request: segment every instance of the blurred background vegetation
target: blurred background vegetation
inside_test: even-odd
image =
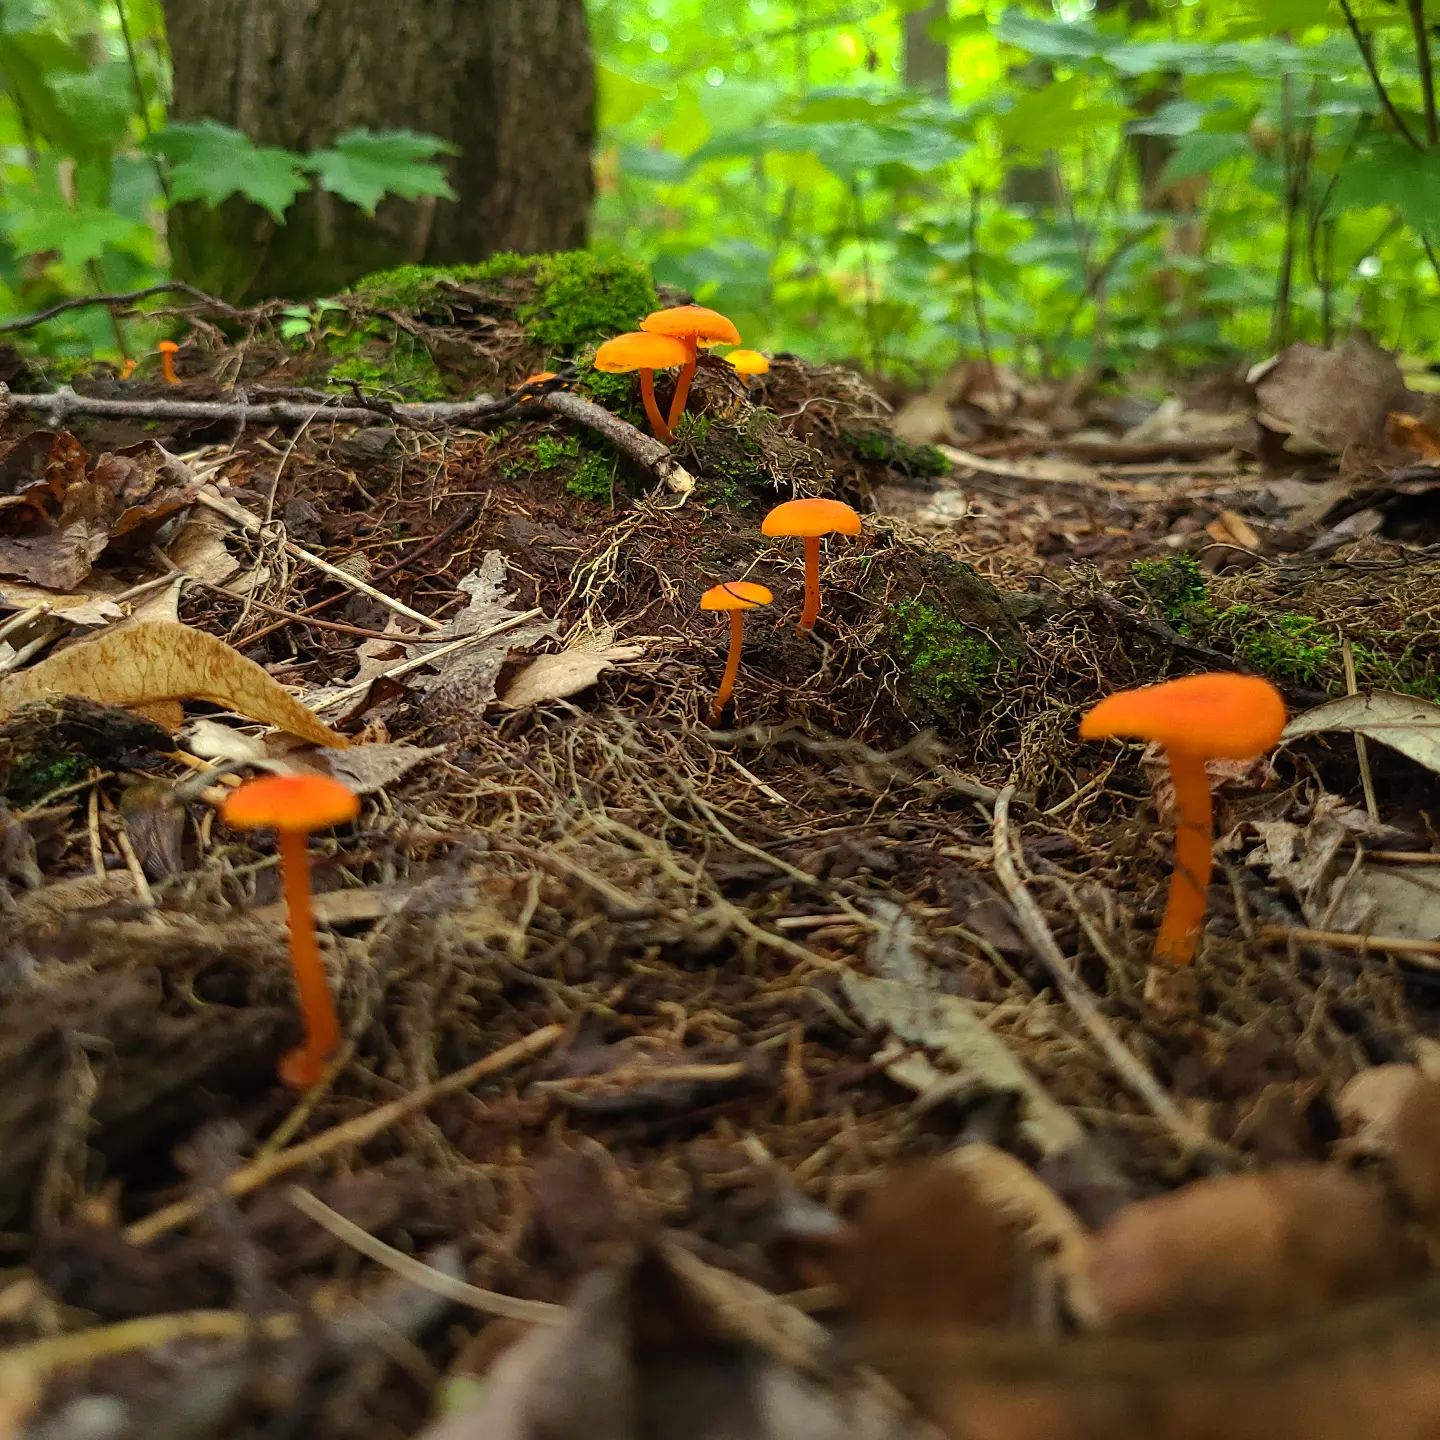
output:
[[[1382,343],[1426,359],[1440,334],[1440,153],[1426,0],[948,0],[876,6],[863,0],[588,0],[545,0],[550,7],[574,6],[577,28],[560,41],[573,61],[587,20],[596,81],[595,130],[578,135],[595,180],[556,199],[563,234],[588,220],[591,245],[649,262],[657,279],[724,307],[750,340],[911,380],[935,374],[964,356],[985,355],[1045,374],[1186,370],[1297,339],[1331,341],[1361,327]],[[467,198],[464,104],[407,112],[377,83],[374,114],[338,113],[333,135],[307,123],[308,143],[279,143],[236,115],[176,114],[185,71],[177,27],[174,69],[160,0],[2,0],[0,18],[0,310],[12,317],[80,294],[127,290],[198,270],[166,242],[172,206],[216,212],[243,203],[277,233],[310,203],[355,226],[391,205],[472,208],[480,229],[423,258],[480,259],[491,248],[483,203]],[[25,338],[59,355],[117,355],[122,345],[103,308],[61,315]],[[288,288],[295,300],[317,294],[317,277],[296,271]],[[365,28],[367,0],[329,0]],[[543,103],[530,105],[536,150],[545,149]],[[190,226],[208,252],[225,236]],[[471,109],[497,104],[482,87]],[[497,74],[523,63],[499,54]]]

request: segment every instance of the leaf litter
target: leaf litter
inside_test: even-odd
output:
[[[711,360],[696,375],[695,493],[681,507],[622,470],[613,506],[576,497],[530,453],[562,420],[413,440],[402,470],[380,445],[333,462],[346,431],[318,420],[295,438],[271,506],[272,455],[254,434],[167,460],[79,424],[70,439],[9,427],[2,535],[45,536],[100,638],[51,650],[65,629],[15,629],[0,678],[0,977],[8,1007],[0,1064],[3,1223],[36,1242],[0,1316],[22,1366],[33,1411],[57,1435],[73,1393],[109,1394],[137,1426],[181,1389],[158,1334],[185,1340],[184,1385],[208,1434],[305,1413],[318,1437],[354,1434],[354,1415],[433,1435],[860,1434],[1040,1440],[1319,1440],[1435,1434],[1437,1196],[1433,997],[1421,966],[1304,936],[1426,938],[1437,854],[1426,735],[1440,651],[1425,517],[1400,503],[1423,444],[1424,409],[1371,354],[1282,355],[1252,406],[1190,392],[1165,406],[967,369],[906,424],[916,445],[942,420],[962,458],[928,477],[887,448],[883,406],[858,378],[778,356],[759,396],[784,426],[747,409]],[[1194,1013],[1176,1023],[1146,1005],[1145,964],[1170,858],[1145,757],[1077,743],[1075,717],[1104,690],[1218,664],[1270,670],[1298,718],[1268,767],[1235,768],[1217,794],[1223,840]],[[293,1112],[270,1078],[294,1031],[270,842],[227,832],[213,810],[233,771],[320,768],[366,796],[355,832],[314,841],[316,908],[348,1043],[335,1077]],[[820,483],[867,511],[863,541],[829,551],[820,644],[792,632],[797,556],[756,536],[763,508]],[[744,573],[776,591],[775,622],[750,625],[733,730],[702,723],[720,660],[693,607],[708,582]],[[516,384],[543,362],[497,296],[416,321],[447,357],[477,345]],[[455,1276],[471,1289],[566,1307],[560,1324],[532,1328],[456,1307]],[[362,1250],[285,1202],[290,1175],[386,1249]],[[357,1296],[383,1296],[411,1357],[340,1317]],[[154,547],[190,580],[150,591],[176,620],[137,618],[109,596],[163,580]],[[116,706],[188,705],[185,765],[172,740]],[[1322,453],[1301,475],[1252,439],[1257,421]],[[1115,1047],[1129,1054],[1182,1125],[1116,1083]],[[234,527],[171,509],[199,475]],[[1011,786],[1007,872],[996,871],[996,797]],[[273,1384],[257,1384],[245,1344],[265,1345]],[[0,577],[14,617],[45,607]],[[379,1279],[394,1253],[431,1264]],[[1372,517],[1345,535],[1336,500]],[[1353,737],[1374,741],[1363,787]]]

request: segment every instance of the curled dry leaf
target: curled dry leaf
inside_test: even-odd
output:
[[[1322,704],[1293,718],[1282,736],[1284,741],[1327,731],[1356,733],[1396,750],[1436,773],[1440,773],[1440,705],[1414,696],[1378,690],[1367,694],[1348,695]]]
[[[1130,1205],[1096,1235],[1089,1272],[1096,1326],[1106,1332],[1193,1335],[1235,1334],[1315,1313],[1392,1288],[1412,1273],[1415,1257],[1378,1188],[1335,1167],[1294,1165],[1255,1175],[1231,1175],[1196,1182],[1179,1190]]]
[[[556,699],[568,698],[594,685],[602,673],[617,664],[638,658],[644,653],[643,647],[632,645],[608,645],[594,648],[582,647],[570,648],[555,654],[539,656],[525,664],[497,697],[497,703],[507,709],[521,709]]]
[[[193,628],[164,621],[144,621],[65,650],[16,675],[0,680],[0,717],[30,702],[74,694],[106,704],[144,709],[160,702],[196,699],[220,705],[253,720],[276,726],[320,746],[347,746],[348,739],[323,724],[259,666],[216,638]]]
[[[1341,1144],[1341,1152],[1377,1159],[1385,1163],[1398,1193],[1425,1230],[1432,1257],[1440,1256],[1440,1080],[1429,1076],[1413,1065],[1393,1064],[1370,1068],[1355,1076],[1342,1090],[1336,1106],[1346,1137]]]
[[[1400,370],[1393,357],[1363,338],[1352,338],[1339,348],[1329,350],[1304,343],[1293,344],[1274,359],[1252,370],[1249,377],[1254,384],[1260,424],[1286,437],[1285,448],[1296,453],[1340,454],[1354,444],[1380,440],[1389,412],[1404,407],[1409,396]]]
[[[871,1192],[840,1262],[841,1282],[859,1319],[897,1343],[928,1328],[980,1325],[1011,1325],[1035,1319],[1039,1296],[1055,1294],[1054,1284],[1041,1285],[1042,1273],[1068,1289],[1085,1281],[1089,1237],[1077,1216],[1017,1159],[989,1145],[971,1144],[942,1158],[893,1171]]]

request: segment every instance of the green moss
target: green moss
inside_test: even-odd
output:
[[[566,491],[583,499],[599,503],[607,503],[611,501],[618,468],[613,460],[602,454],[592,452],[583,457],[575,471],[566,482]]]
[[[553,469],[569,461],[578,461],[580,457],[580,442],[578,437],[572,435],[562,440],[548,435],[540,437],[536,442],[533,453],[538,467],[545,470]]]
[[[1184,626],[1190,611],[1204,602],[1206,593],[1205,577],[1193,555],[1174,554],[1135,560],[1131,566],[1131,574],[1161,615],[1173,625]]]
[[[1216,628],[1238,630],[1236,652],[1249,666],[1274,679],[1309,685],[1319,685],[1332,678],[1340,662],[1341,645],[1339,639],[1314,618],[1291,612],[1283,612],[1267,617],[1259,617],[1249,605],[1233,607],[1216,618]]]
[[[896,608],[892,637],[895,651],[905,667],[907,686],[913,697],[934,712],[943,715],[975,699],[995,677],[1002,658],[988,641],[930,606],[916,600],[906,600]]]
[[[933,446],[911,444],[881,429],[857,433],[848,433],[847,437],[855,454],[863,459],[879,461],[911,478],[933,478],[949,473],[951,465],[942,452]]]
[[[25,755],[17,760],[5,784],[4,797],[9,803],[18,806],[32,805],[55,791],[84,780],[92,768],[92,763],[86,756],[45,749]]]
[[[440,401],[450,397],[451,391],[426,348],[407,335],[390,341],[373,326],[363,330],[336,337],[330,348],[332,354],[338,357],[327,373],[327,383],[334,387],[349,388],[352,383],[367,391],[396,391],[408,401]]]
[[[517,298],[516,315],[530,338],[553,352],[568,352],[632,328],[659,303],[650,275],[642,265],[626,259],[579,250],[532,256],[501,253],[477,264],[445,267],[403,266],[368,275],[353,287],[353,293],[372,309],[419,313],[448,306],[445,285],[458,285],[512,289]]]
[[[97,366],[93,356],[87,355],[55,356],[36,358],[31,362],[49,384],[58,386],[70,384],[77,379],[91,375]]]

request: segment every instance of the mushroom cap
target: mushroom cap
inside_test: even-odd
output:
[[[162,352],[176,353],[180,347],[177,342],[168,339],[157,341],[157,351]]]
[[[685,364],[689,357],[684,345],[678,340],[666,335],[637,332],[628,332],[606,341],[596,350],[593,368],[605,373],[623,373],[635,370],[650,370],[671,368]]]
[[[520,382],[521,386],[537,385],[557,378],[557,373],[550,371],[540,371],[530,375]]]
[[[761,352],[751,349],[739,349],[731,352],[725,358],[741,376],[758,376],[768,373],[770,366],[768,359]]]
[[[1261,677],[1224,673],[1206,673],[1113,694],[1092,708],[1082,719],[1079,735],[1086,740],[1119,737],[1158,742],[1168,750],[1209,758],[1254,759],[1279,741],[1287,720],[1285,703],[1275,686]]]
[[[707,590],[700,600],[700,609],[707,611],[744,611],[773,603],[773,593],[766,587],[754,582],[740,580],[720,583]]]
[[[686,305],[656,311],[645,317],[641,324],[641,330],[647,333],[691,340],[700,345],[727,344],[740,344],[740,335],[735,325],[725,316],[711,309],[696,305]]]
[[[222,806],[222,819],[234,829],[270,828],[278,830],[306,832],[329,827],[354,819],[360,813],[359,797],[341,782],[324,776],[308,775],[266,775],[245,783],[227,796]]]
[[[832,533],[858,535],[861,530],[861,517],[853,508],[842,502],[826,498],[803,498],[782,503],[771,510],[762,521],[762,534],[770,536],[817,537]]]

